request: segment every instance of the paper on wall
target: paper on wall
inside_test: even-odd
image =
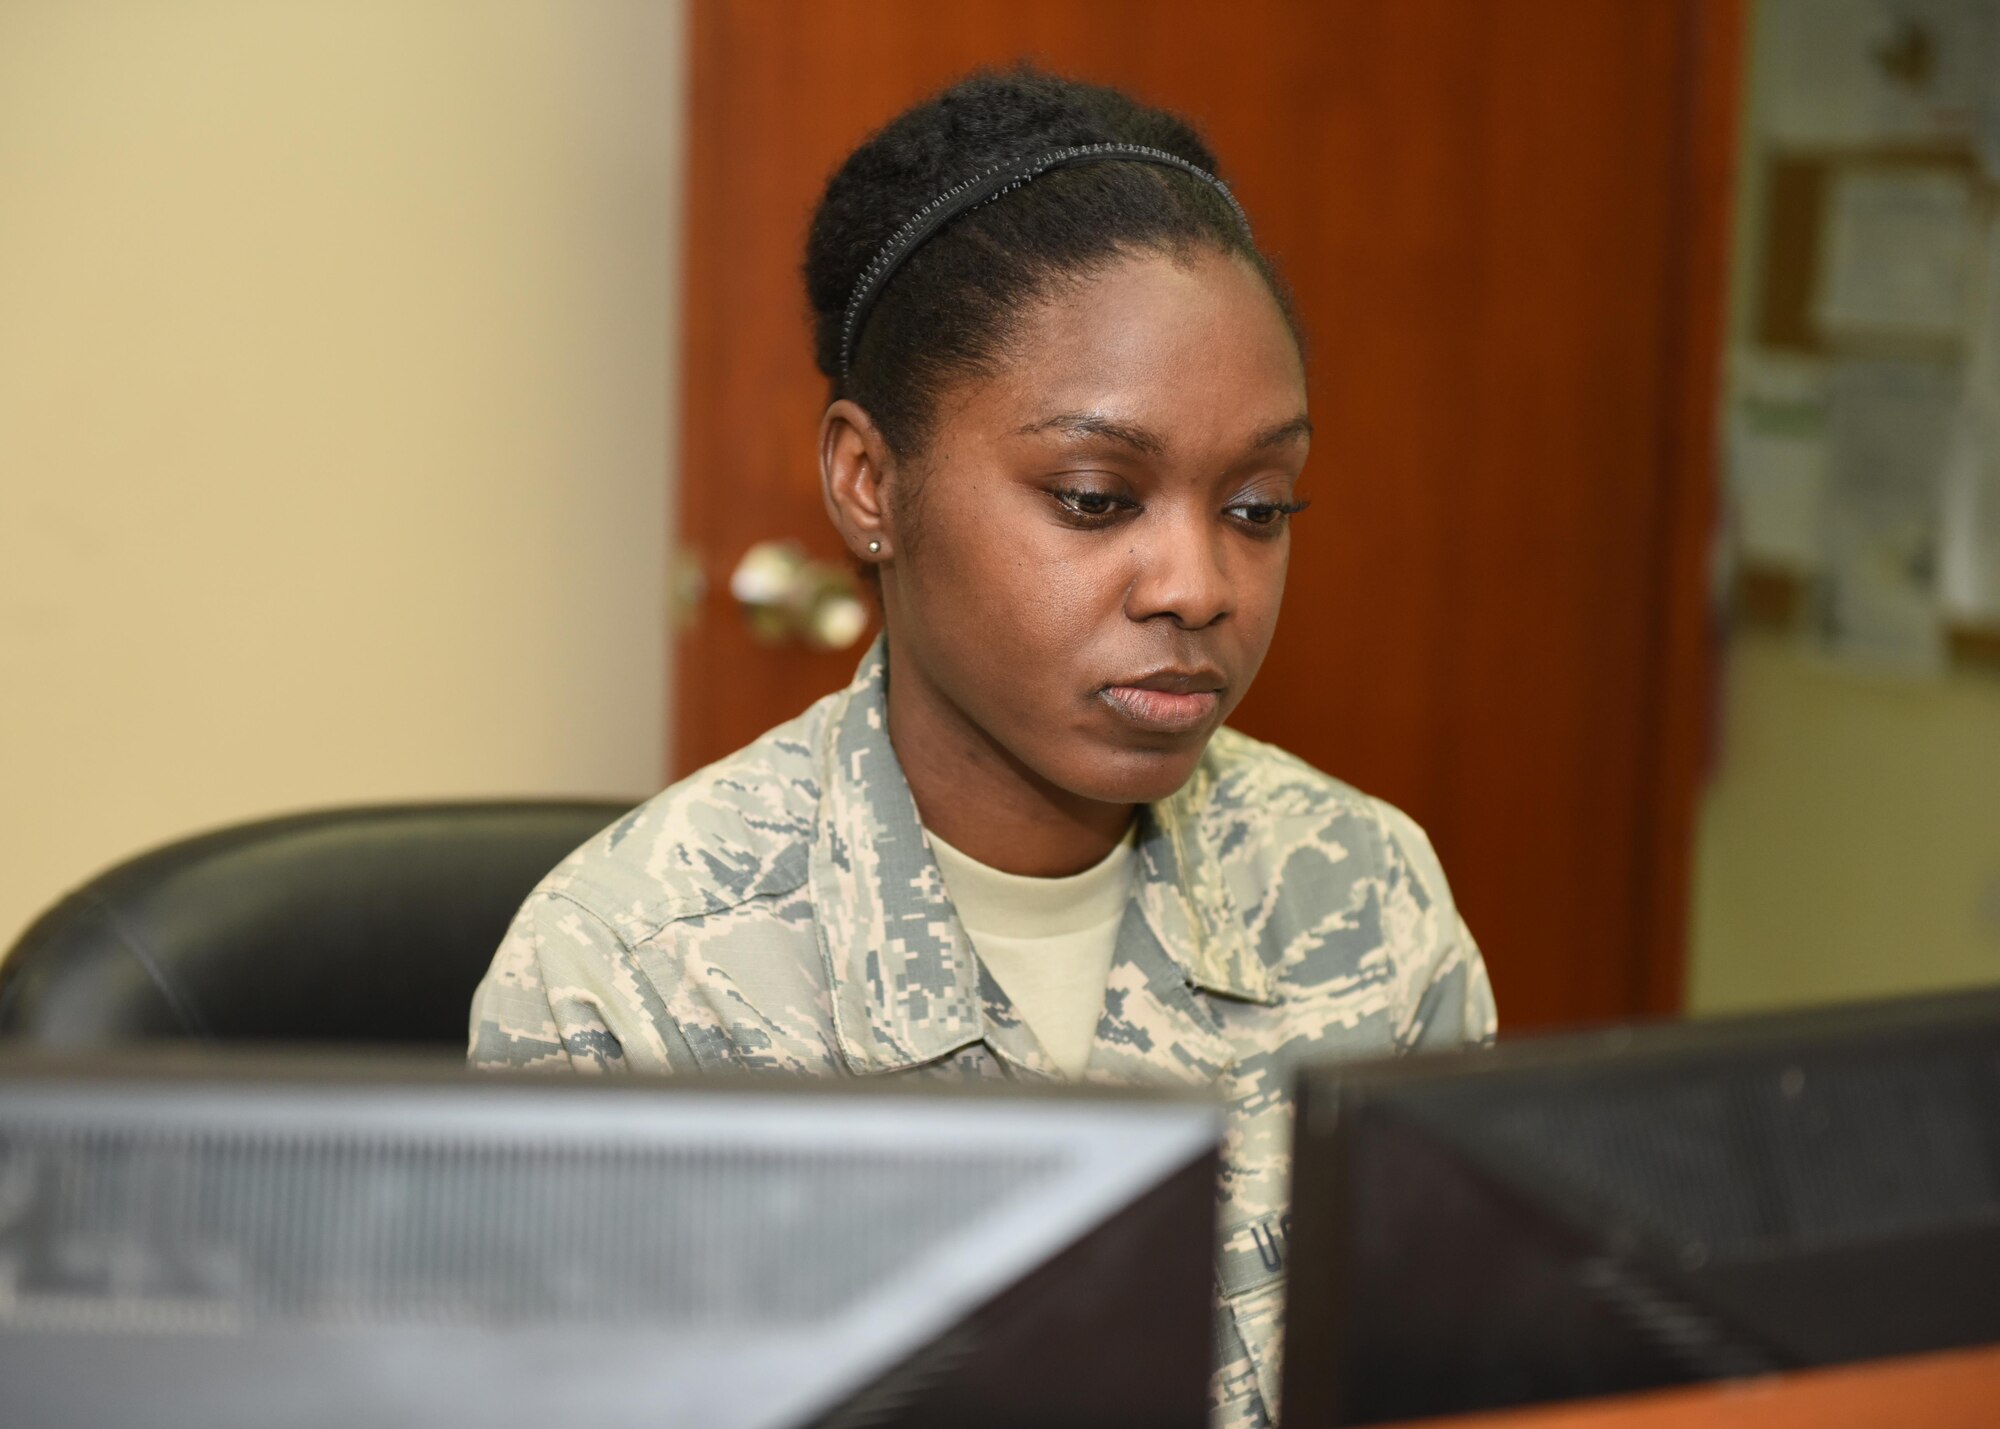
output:
[[[1946,454],[1942,482],[1940,598],[1950,617],[1980,626],[2000,626],[2000,215],[1987,224],[1976,317],[1971,328],[1965,379]]]
[[[1821,585],[1819,635],[1831,653],[1870,667],[1909,674],[1940,673],[1948,650],[1937,596],[1941,476],[1958,394],[1954,370],[1934,363],[1872,361],[1835,364],[1828,379],[1829,457],[1824,532],[1826,562]]]
[[[1727,467],[1737,551],[1747,564],[1805,574],[1820,567],[1827,454],[1825,373],[1821,364],[1809,360],[1746,352],[1737,354],[1732,364],[1733,401],[1728,429]]]
[[[1762,8],[1758,48],[1771,77],[1765,123],[1770,137],[1781,145],[1804,147],[1850,147],[1884,143],[1961,143],[1979,136],[1987,121],[1993,35],[2000,26],[2000,0],[1768,0]]]
[[[1816,320],[1826,333],[1955,339],[1963,335],[1968,310],[1969,274],[1977,236],[1973,192],[1961,172],[1939,168],[1866,168],[1836,172],[1828,191],[1823,227],[1826,257],[1821,265]]]

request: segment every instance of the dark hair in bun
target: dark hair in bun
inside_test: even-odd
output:
[[[1165,151],[1219,177],[1214,157],[1191,126],[1174,114],[1140,104],[1121,92],[1022,67],[1005,73],[977,72],[895,118],[853,152],[830,179],[810,225],[804,275],[813,313],[816,362],[837,397],[851,398],[868,411],[897,455],[923,450],[936,401],[954,380],[983,372],[1001,356],[1019,312],[1065,282],[1079,282],[1131,250],[1187,255],[1202,249],[1240,255],[1262,273],[1291,322],[1291,308],[1284,287],[1224,196],[1202,180],[1154,163],[1104,162],[1050,172],[956,217],[914,251],[883,289],[859,331],[848,374],[840,376],[843,316],[862,272],[900,225],[947,190],[990,168],[1067,148],[1102,143],[1138,144]]]

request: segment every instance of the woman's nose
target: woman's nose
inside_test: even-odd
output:
[[[1136,621],[1168,618],[1186,630],[1202,629],[1226,618],[1234,603],[1223,533],[1196,516],[1157,517],[1152,531],[1134,545],[1135,568],[1126,604],[1128,617]]]

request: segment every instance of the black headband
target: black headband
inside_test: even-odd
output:
[[[1156,164],[1177,169],[1210,185],[1226,200],[1248,236],[1250,228],[1247,216],[1226,185],[1211,173],[1168,151],[1136,144],[1104,143],[1055,150],[1029,162],[1009,161],[951,187],[920,209],[883,244],[861,275],[844,312],[838,365],[843,382],[847,376],[863,322],[891,277],[909,256],[951,219],[1055,169],[1108,160],[1124,160]]]

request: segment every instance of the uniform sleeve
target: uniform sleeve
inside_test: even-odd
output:
[[[604,1073],[629,1071],[638,1060],[649,1070],[693,1071],[695,1060],[678,1028],[648,1014],[632,950],[617,933],[589,909],[560,893],[536,892],[517,914],[473,1000],[467,1060],[476,1069],[552,1069]]]
[[[1407,994],[1397,1028],[1397,1045],[1407,1050],[1489,1044],[1497,1032],[1497,1012],[1490,980],[1477,943],[1457,910],[1440,863],[1429,839],[1412,819],[1387,805],[1380,805],[1386,834],[1409,879],[1408,895],[1419,911],[1413,921],[1416,933],[1405,983]]]

